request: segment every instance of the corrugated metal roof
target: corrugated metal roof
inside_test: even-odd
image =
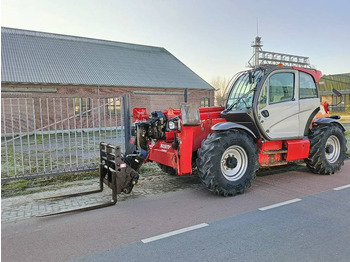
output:
[[[1,74],[2,82],[78,85],[120,86],[137,87],[173,88],[206,89],[213,89],[210,85],[192,71],[164,48],[117,42],[48,33],[2,27],[1,50]]]

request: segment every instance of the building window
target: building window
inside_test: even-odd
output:
[[[106,104],[107,114],[112,116],[119,115],[120,115],[120,100],[116,98],[107,98],[105,102]]]
[[[82,116],[86,116],[91,114],[91,103],[90,98],[74,98],[75,114],[81,114]]]
[[[209,107],[210,105],[209,106],[210,102],[209,104],[209,98],[205,97],[203,99],[202,97],[200,101],[201,107]]]

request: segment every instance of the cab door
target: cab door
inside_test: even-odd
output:
[[[312,119],[318,111],[317,110],[320,106],[320,99],[318,93],[316,84],[313,77],[308,74],[303,72],[299,72],[299,130],[300,135],[307,135],[308,133],[310,123]]]
[[[258,123],[263,134],[270,140],[279,140],[300,138],[299,125],[299,104],[297,83],[299,77],[296,71],[292,70],[279,70],[276,72],[272,72],[270,75],[265,81],[259,97],[258,110]]]

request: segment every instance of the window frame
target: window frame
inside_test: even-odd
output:
[[[274,73],[269,76],[267,80],[268,82],[268,90],[267,95],[268,93],[267,101],[267,105],[272,105],[280,103],[295,101],[296,93],[296,75],[294,71],[279,71],[275,73]],[[270,92],[271,88],[270,83],[271,77],[272,77],[279,74],[292,74],[293,78],[293,84],[292,95],[291,99],[287,100],[285,100],[273,102],[270,101],[271,94]]]
[[[109,116],[120,116],[121,108],[121,103],[120,99],[116,98],[105,98],[105,104],[108,117]],[[114,104],[109,104],[109,100],[111,100],[112,101],[110,102]]]
[[[74,100],[74,111],[75,115],[88,116],[92,115],[91,114],[91,99],[89,98],[75,97]]]
[[[269,106],[269,91],[268,93],[269,87],[269,79],[267,79],[263,84],[259,95],[258,104],[258,109],[261,110],[267,106],[268,104]],[[266,99],[262,107],[261,101],[264,91],[266,91],[266,95],[265,99]]]
[[[200,107],[210,107],[210,98],[208,97],[202,97],[200,100]],[[204,105],[202,105],[202,102],[204,102]],[[207,106],[206,104],[207,101]]]
[[[316,84],[314,79],[311,75],[304,72],[299,71],[299,100],[308,99],[320,98],[319,97],[319,92]],[[303,74],[308,76],[311,77],[312,80],[316,91],[316,96],[308,97],[301,97],[301,75]]]

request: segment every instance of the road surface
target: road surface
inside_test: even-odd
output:
[[[257,177],[245,194],[226,198],[213,195],[203,187],[191,188],[124,201],[112,207],[83,213],[44,218],[34,218],[14,223],[6,223],[2,225],[2,261],[138,261],[173,261],[177,259],[184,261],[232,261],[236,260],[247,261],[348,261],[350,254],[350,161],[346,161],[344,166],[340,172],[331,176],[321,176],[310,173],[305,169],[290,171],[286,168]]]

